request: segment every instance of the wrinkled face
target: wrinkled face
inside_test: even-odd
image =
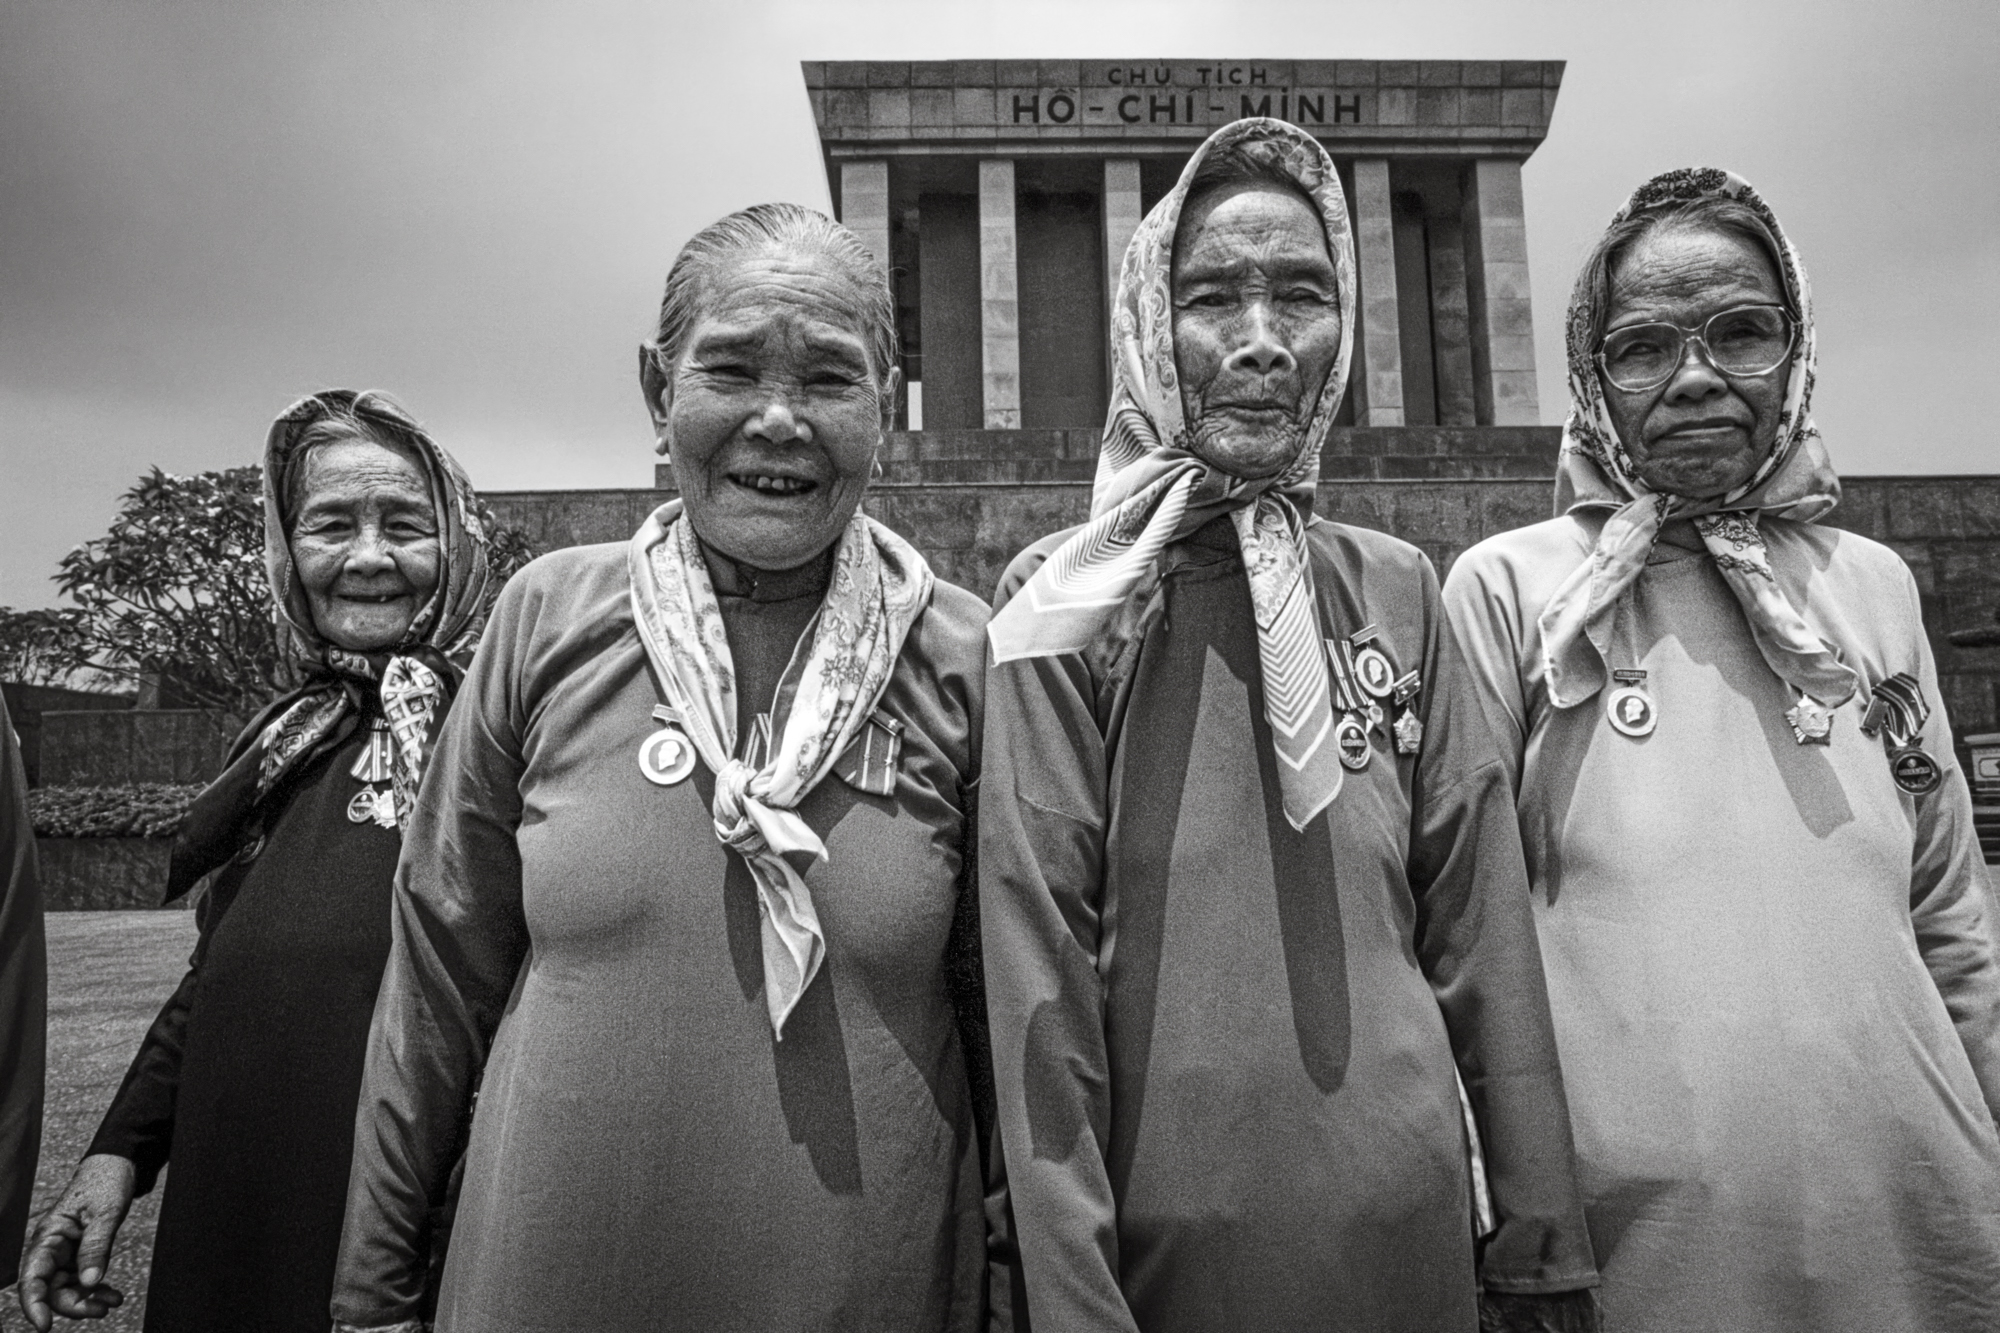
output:
[[[668,448],[689,520],[702,540],[739,563],[765,570],[795,569],[837,542],[860,502],[893,407],[898,370],[874,366],[866,331],[865,299],[857,284],[824,257],[752,252],[729,261],[705,280],[701,313],[678,360],[669,368],[648,357],[642,376],[659,437]]]
[[[442,550],[428,483],[416,461],[371,441],[343,440],[313,448],[304,461],[303,498],[291,524],[290,549],[318,634],[338,647],[361,653],[394,647],[438,587]]]
[[[1303,448],[1305,432],[1339,351],[1342,333],[1337,277],[1320,220],[1304,197],[1269,183],[1226,184],[1189,199],[1176,238],[1171,286],[1175,359],[1193,451],[1216,468],[1245,479],[1268,478],[1287,467]]]
[[[1694,498],[1721,496],[1745,483],[1774,446],[1787,387],[1788,363],[1760,376],[1725,376],[1689,338],[1679,369],[1663,384],[1649,390],[1628,393],[1599,378],[1610,416],[1640,478],[1653,490]],[[1670,226],[1646,233],[1628,247],[1612,267],[1605,333],[1636,324],[1662,321],[1697,330],[1717,312],[1748,304],[1785,305],[1782,284],[1762,248],[1732,233]]]

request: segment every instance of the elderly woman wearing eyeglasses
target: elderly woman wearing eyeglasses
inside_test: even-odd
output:
[[[1838,503],[1839,485],[1809,414],[1815,342],[1805,274],[1775,217],[1743,180],[1715,169],[1670,172],[1641,186],[1584,263],[1568,317],[1570,409],[1561,459],[1557,518],[1477,545],[1453,567],[1444,595],[1510,757],[1608,1328],[1746,1333],[1969,1333],[2000,1328],[2000,984],[1992,907],[1910,571],[1883,545],[1815,523]]]
[[[40,1226],[19,1293],[30,1322],[46,1331],[54,1314],[94,1320],[123,1302],[105,1281],[113,1240],[129,1205],[170,1164],[147,1294],[147,1333],[321,1333],[326,1328],[369,1021],[390,943],[390,886],[430,742],[476,645],[488,602],[487,541],[475,494],[458,464],[383,394],[329,390],[297,402],[270,429],[265,459],[266,563],[273,600],[304,681],[244,729],[227,768],[196,801],[172,851],[169,901],[209,876],[191,968],[147,1035],[68,1190]]]

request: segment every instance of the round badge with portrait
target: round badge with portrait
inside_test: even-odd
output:
[[[1368,647],[1360,650],[1354,657],[1354,671],[1359,684],[1370,694],[1379,699],[1388,697],[1395,687],[1396,679],[1394,668],[1385,654],[1375,647]]]
[[[1606,700],[1606,714],[1612,726],[1622,734],[1635,738],[1647,736],[1653,732],[1657,721],[1657,709],[1649,694],[1637,686],[1625,686],[1610,692]]]
[[[696,761],[695,749],[686,735],[674,728],[666,728],[652,734],[642,744],[638,753],[638,762],[642,773],[649,781],[662,786],[677,784],[691,773]]]
[[[1334,741],[1341,763],[1351,770],[1358,771],[1366,767],[1373,752],[1366,728],[1357,716],[1348,712],[1341,716],[1335,725]]]

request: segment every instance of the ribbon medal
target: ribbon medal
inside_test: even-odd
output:
[[[1640,669],[1616,669],[1612,674],[1619,687],[1608,693],[1605,703],[1606,715],[1614,729],[1629,737],[1642,738],[1652,733],[1657,723],[1657,707],[1644,686],[1647,672]]]
[[[1355,677],[1353,646],[1348,641],[1330,638],[1325,640],[1333,681],[1334,704],[1341,712],[1334,729],[1335,748],[1343,765],[1351,770],[1358,771],[1366,767],[1372,755],[1372,746],[1368,734],[1369,725],[1381,722],[1382,714],[1380,704],[1359,687]]]
[[[1876,686],[1861,723],[1863,733],[1870,736],[1883,732],[1888,745],[1891,776],[1899,789],[1912,795],[1925,795],[1937,789],[1942,780],[1942,768],[1921,746],[1921,733],[1930,711],[1917,680],[1907,672],[1898,672]]]
[[[392,829],[396,827],[393,790],[376,786],[393,780],[393,743],[386,719],[376,719],[371,725],[368,741],[350,771],[352,776],[366,785],[352,797],[347,807],[347,817],[356,824],[374,822],[380,827]]]
[[[668,786],[681,782],[692,772],[697,757],[692,741],[677,727],[678,717],[668,706],[661,705],[654,708],[654,717],[665,725],[642,742],[638,754],[639,768],[647,780],[657,785]]]

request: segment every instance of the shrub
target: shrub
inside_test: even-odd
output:
[[[169,837],[178,831],[193,800],[204,788],[198,784],[129,784],[114,786],[53,786],[30,789],[27,797],[34,831],[38,836],[78,838],[143,837]]]

